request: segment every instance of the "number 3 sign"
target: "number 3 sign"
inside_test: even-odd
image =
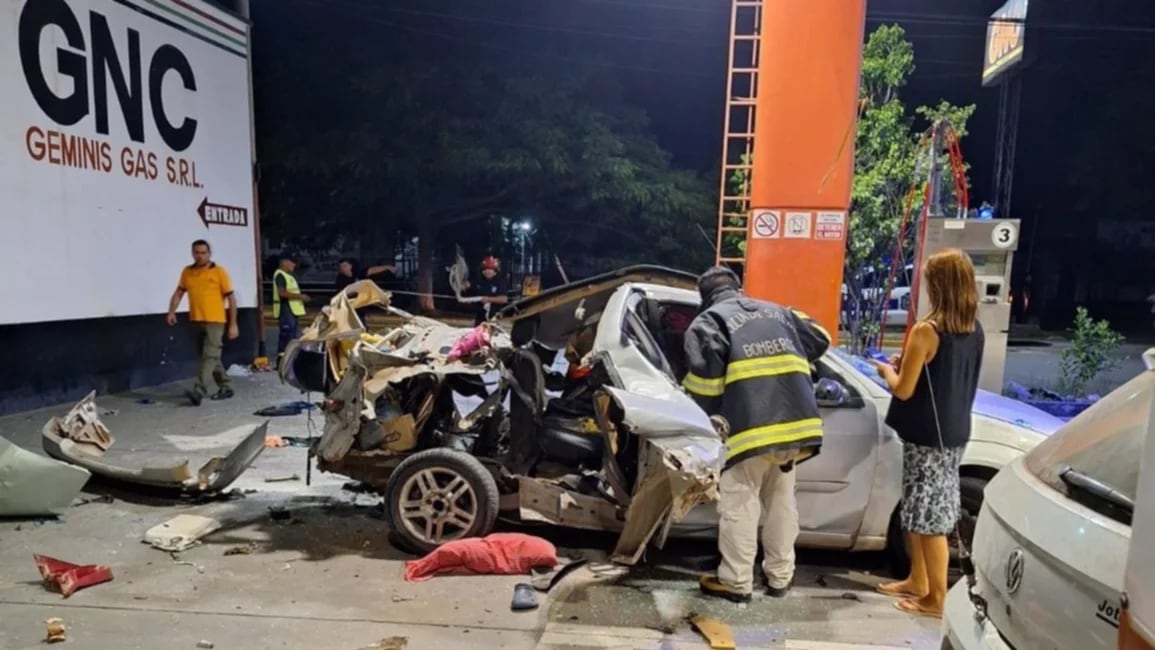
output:
[[[1013,247],[1017,243],[1018,235],[1018,228],[1015,223],[1007,221],[998,223],[992,230],[992,242],[995,247],[1001,249],[1007,249]]]

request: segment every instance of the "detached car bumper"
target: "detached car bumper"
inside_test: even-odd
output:
[[[995,627],[990,621],[985,619],[981,621],[976,618],[976,609],[969,599],[965,580],[959,580],[949,591],[944,608],[942,650],[1015,650],[1004,641]]]

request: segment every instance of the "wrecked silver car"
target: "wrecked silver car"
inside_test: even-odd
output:
[[[633,565],[651,539],[661,543],[673,525],[699,504],[715,501],[723,442],[704,413],[676,386],[675,371],[654,373],[652,363],[665,359],[660,347],[680,344],[680,338],[659,343],[637,319],[633,306],[642,296],[630,287],[646,283],[692,291],[696,277],[661,267],[637,266],[552,289],[506,306],[493,321],[479,328],[462,328],[408,314],[389,305],[389,295],[368,280],[353,284],[337,295],[286,353],[279,370],[283,380],[301,390],[323,394],[324,431],[312,450],[319,469],[360,480],[383,492],[392,530],[412,549],[425,552],[451,540],[488,534],[500,515],[575,528],[621,532],[613,559]],[[389,311],[398,324],[379,333],[367,332],[356,311],[373,305]],[[559,353],[569,362],[565,374],[551,370]]]

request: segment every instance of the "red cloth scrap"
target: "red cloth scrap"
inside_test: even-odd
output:
[[[557,552],[554,544],[538,537],[517,533],[495,533],[483,538],[473,538],[454,541],[444,544],[421,559],[405,562],[405,580],[411,582],[424,581],[438,575],[525,575],[535,568],[551,568],[557,565]]]

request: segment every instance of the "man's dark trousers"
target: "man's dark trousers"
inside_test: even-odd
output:
[[[297,317],[292,314],[288,304],[282,304],[278,319],[278,358],[285,352],[288,343],[299,336],[299,322]]]

